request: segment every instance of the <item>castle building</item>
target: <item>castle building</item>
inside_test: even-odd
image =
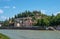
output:
[[[19,18],[15,19],[15,21],[14,26],[17,27],[23,27],[32,26],[32,24],[33,22],[31,17],[25,17],[23,18]]]

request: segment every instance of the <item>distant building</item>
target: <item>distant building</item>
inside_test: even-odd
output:
[[[9,28],[13,28],[14,26],[14,22],[11,20],[9,20]]]
[[[17,27],[23,27],[32,26],[32,24],[33,22],[31,17],[25,17],[23,18],[19,18],[15,19],[15,21],[14,26]]]
[[[1,28],[3,23],[1,22],[0,22],[0,26]]]

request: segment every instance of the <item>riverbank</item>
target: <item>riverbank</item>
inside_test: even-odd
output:
[[[31,26],[33,27],[0,27],[0,29],[5,29],[12,30],[10,29],[15,30],[54,30],[52,31],[57,30],[58,30],[60,29],[56,29],[53,27],[43,28],[45,27],[34,26],[35,27]]]
[[[43,28],[37,26],[33,27],[34,26],[30,27],[0,27],[0,29],[15,29],[26,30],[45,30],[47,29]]]
[[[0,39],[11,39],[5,35],[4,35],[0,33]]]

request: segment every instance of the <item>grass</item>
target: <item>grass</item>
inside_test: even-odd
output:
[[[11,39],[9,37],[0,33],[0,39]]]

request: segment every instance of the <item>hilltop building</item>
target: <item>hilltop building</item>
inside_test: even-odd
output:
[[[15,21],[14,26],[17,27],[23,27],[32,26],[32,24],[33,22],[31,17],[25,17],[23,18],[19,18],[15,19]]]

